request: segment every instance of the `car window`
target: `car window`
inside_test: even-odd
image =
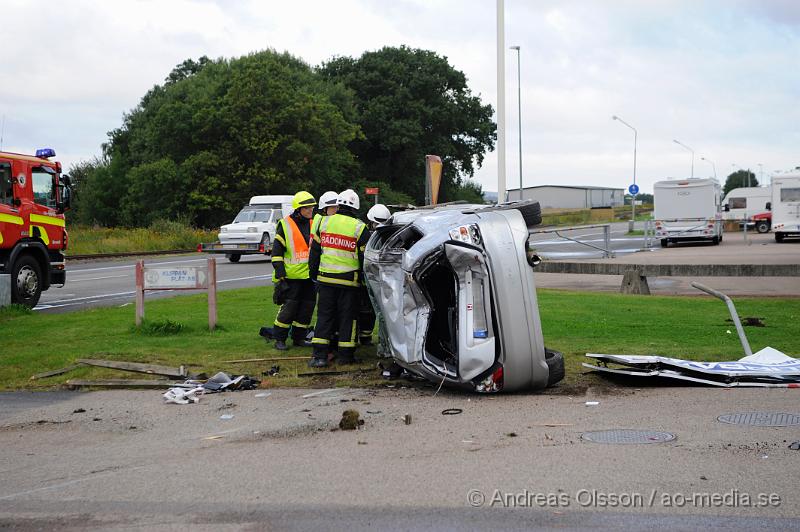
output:
[[[747,198],[730,198],[729,203],[731,209],[743,209],[747,207]]]
[[[269,209],[261,209],[245,208],[237,215],[233,223],[269,222],[273,211]]]
[[[800,188],[782,188],[780,192],[780,202],[796,202],[800,201]]]
[[[0,163],[0,204],[13,205],[13,183],[10,164],[6,163]]]
[[[56,206],[56,189],[54,185],[53,173],[46,171],[44,167],[37,167],[32,169],[32,182],[34,201],[35,203],[52,208]]]

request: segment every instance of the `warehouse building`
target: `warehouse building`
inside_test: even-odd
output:
[[[539,202],[542,208],[570,209],[601,208],[615,207],[624,205],[624,188],[616,188],[588,186],[542,185],[541,186],[525,187],[522,194],[523,199],[533,199]],[[520,199],[519,189],[508,190],[508,199],[511,201]]]

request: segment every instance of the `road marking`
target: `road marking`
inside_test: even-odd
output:
[[[74,283],[92,281],[107,279],[118,278],[126,278],[131,276],[129,275],[117,275],[113,276],[108,276],[96,277],[84,279],[74,279],[70,278],[69,282]]]

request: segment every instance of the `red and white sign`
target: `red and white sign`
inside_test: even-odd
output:
[[[379,187],[366,187],[365,190],[365,194],[370,195],[378,195],[379,193]]]
[[[321,234],[321,246],[324,248],[330,248],[353,252],[356,250],[357,244],[357,240],[353,237],[348,237],[343,235],[324,233]]]

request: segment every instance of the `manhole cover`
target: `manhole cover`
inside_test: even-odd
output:
[[[718,417],[718,421],[725,423],[767,427],[780,427],[800,425],[800,415],[787,413],[759,412],[749,412],[745,413],[737,413],[725,414]]]
[[[581,435],[582,439],[596,443],[613,444],[643,444],[668,442],[677,439],[674,433],[646,430],[617,429],[602,431],[586,432]]]

